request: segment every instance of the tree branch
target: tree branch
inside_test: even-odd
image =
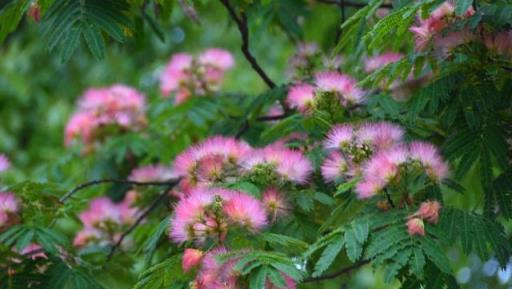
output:
[[[347,7],[362,8],[368,5],[368,3],[361,3],[352,1],[340,0],[317,0],[317,2],[325,4],[340,5],[341,1]],[[392,4],[383,4],[379,7],[384,8],[393,8]]]
[[[110,261],[114,255],[116,251],[121,245],[125,238],[135,230],[150,213],[156,209],[159,205],[163,203],[165,199],[169,197],[168,191],[174,187],[175,185],[179,183],[179,179],[173,182],[164,190],[161,193],[151,204],[136,220],[119,238],[115,244],[111,248],[109,253],[107,257],[107,261]]]
[[[337,278],[338,276],[352,272],[352,271],[361,267],[369,263],[371,261],[369,260],[362,260],[360,261],[355,263],[347,267],[341,269],[335,272],[327,274],[322,276],[316,277],[307,278],[303,280],[304,283],[313,282],[317,282],[325,280]]]
[[[126,184],[142,186],[165,186],[170,185],[174,186],[179,180],[173,180],[162,182],[140,182],[127,180],[111,179],[101,179],[99,180],[95,180],[88,182],[82,184],[74,188],[61,197],[59,200],[60,203],[63,203],[71,197],[76,193],[88,187],[105,183],[111,183]]]
[[[198,14],[196,10],[195,10],[193,6],[186,2],[186,0],[178,0],[178,2],[185,15],[194,22],[199,25],[201,25],[200,19]]]
[[[246,14],[242,12],[239,17],[230,3],[229,0],[219,0],[225,6],[228,11],[230,16],[236,23],[242,37],[242,44],[241,49],[246,59],[248,60],[252,67],[258,74],[266,84],[268,87],[273,88],[276,86],[275,84],[269,77],[258,63],[254,56],[251,53],[249,49],[249,33]]]

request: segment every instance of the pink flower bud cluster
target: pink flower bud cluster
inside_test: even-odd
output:
[[[441,33],[447,28],[456,20],[460,18],[455,15],[455,5],[454,1],[445,1],[433,11],[427,19],[419,19],[419,23],[418,26],[414,26],[409,29],[415,36],[415,42],[416,50],[421,51],[426,49],[431,42],[438,42],[444,37]],[[451,35],[448,39],[442,40],[449,46],[455,45],[454,43],[459,43],[465,39],[464,35]],[[474,8],[469,7],[462,17],[463,18],[469,17],[475,13]]]
[[[170,238],[179,244],[186,241],[193,241],[200,244],[209,239],[220,240],[221,242],[225,238],[229,228],[234,226],[243,228],[250,232],[258,232],[268,223],[267,218],[267,213],[263,203],[256,198],[242,192],[231,190],[216,188],[194,188],[188,196],[183,197],[177,204],[171,221]]]
[[[239,141],[233,138],[218,136],[214,136],[197,145],[191,147],[181,154],[176,157],[173,169],[177,176],[186,178],[189,184],[193,185],[208,185],[233,180],[240,177],[252,174],[263,169],[266,169],[278,177],[280,181],[303,184],[307,182],[312,171],[312,166],[309,160],[299,151],[289,149],[280,144],[275,144],[269,145],[263,148],[253,148],[243,141]]]
[[[3,172],[9,169],[11,166],[10,160],[8,158],[5,154],[0,154],[0,172]]]
[[[114,128],[119,131],[138,130],[146,125],[145,111],[145,96],[133,88],[120,84],[108,87],[87,89],[78,102],[78,110],[72,115],[65,128],[65,141],[66,145],[70,145],[75,139],[79,139],[82,143],[89,147],[106,133],[108,128]]]
[[[18,223],[20,219],[19,212],[20,214],[20,205],[19,201],[13,193],[9,192],[0,192],[0,232],[3,232],[11,226]]]
[[[182,267],[184,272],[188,272],[193,269],[197,269],[196,277],[191,288],[204,289],[223,289],[228,288],[233,289],[240,288],[238,278],[238,272],[234,271],[234,267],[239,260],[239,256],[230,257],[226,262],[221,262],[217,259],[221,256],[230,253],[225,247],[217,247],[206,253],[200,250],[189,248],[185,249],[182,261]],[[268,278],[266,281],[265,288],[274,289],[295,289],[297,286],[295,281],[285,274],[281,273],[282,276],[285,281],[285,287],[276,287]]]
[[[160,88],[161,92],[165,97],[174,92],[176,104],[182,103],[192,96],[203,96],[209,94],[218,90],[224,79],[225,72],[233,67],[235,62],[231,53],[225,50],[216,48],[211,48],[204,51],[197,56],[185,53],[180,53],[174,54],[160,76]]]
[[[85,227],[76,235],[73,244],[78,247],[82,247],[91,244],[100,244],[116,242],[122,233],[126,226],[132,225],[140,214],[140,210],[135,206],[135,202],[138,197],[138,193],[134,191],[129,191],[123,201],[119,203],[115,203],[107,197],[99,197],[90,201],[88,209],[81,213],[79,217]]]
[[[303,113],[308,113],[315,109],[316,102],[321,94],[329,93],[334,95],[338,99],[340,104],[344,107],[348,107],[362,103],[364,100],[364,91],[357,87],[357,80],[348,75],[334,71],[325,71],[316,73],[313,84],[301,83],[295,84],[288,90],[287,101],[291,108],[294,108]]]
[[[439,217],[439,213],[441,206],[439,202],[435,201],[426,201],[421,203],[420,207],[417,212],[410,216],[406,224],[407,226],[408,232],[411,236],[416,235],[425,236],[424,224],[424,220],[432,224],[437,224]]]

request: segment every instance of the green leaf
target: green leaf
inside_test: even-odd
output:
[[[471,6],[473,2],[473,0],[456,0],[456,7],[455,12],[457,16],[462,16]]]
[[[267,277],[267,275],[271,269],[267,266],[263,266],[255,273],[251,274],[249,281],[249,285],[250,289],[259,289],[264,288]]]
[[[419,248],[413,248],[412,251],[412,255],[409,263],[413,273],[419,278],[423,278],[423,269],[425,265],[425,257],[423,254],[422,250]]]
[[[341,236],[336,240],[335,240],[326,247],[322,254],[320,258],[317,262],[315,266],[315,270],[312,275],[314,278],[319,276],[328,269],[344,246],[344,240]]]
[[[16,1],[11,1],[4,6],[0,11],[0,43],[4,41],[8,34],[14,31],[23,17],[31,2],[30,0],[18,0]]]
[[[104,57],[105,45],[103,37],[101,34],[99,29],[91,25],[88,25],[86,23],[82,29],[85,40],[89,48],[92,53],[97,59],[101,59]]]
[[[355,232],[352,230],[348,230],[347,232],[346,230],[344,237],[345,237],[345,241],[347,253],[347,255],[352,262],[354,262],[358,260],[361,255],[362,251],[362,244],[358,242],[355,236]]]
[[[436,265],[436,267],[440,269],[443,273],[450,274],[452,273],[452,269],[451,269],[449,260],[439,246],[433,241],[429,238],[420,238],[421,243],[423,251],[430,261]]]

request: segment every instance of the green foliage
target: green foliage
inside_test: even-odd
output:
[[[0,11],[0,42],[3,42],[9,33],[13,32],[16,29],[24,14],[30,5],[31,1],[27,0],[18,1],[12,0],[6,2],[8,3],[4,5]]]
[[[440,221],[440,225],[445,233],[445,235],[450,241],[454,242],[459,241],[463,250],[468,254],[472,252],[476,253],[482,258],[488,258],[494,254],[502,266],[506,265],[512,249],[501,225],[494,221],[478,214],[465,212],[461,210],[452,208],[444,208]]]
[[[105,42],[102,32],[106,33],[115,40],[120,42],[124,41],[127,30],[131,29],[132,25],[130,19],[127,15],[129,6],[126,1],[102,0],[56,0],[49,8],[44,17],[42,26],[43,36],[47,41],[48,49],[52,51],[57,48],[62,61],[68,61],[71,57],[78,46],[82,37],[85,41],[91,52],[98,59],[103,58],[105,53]]]
[[[183,272],[181,266],[181,261],[182,255],[175,255],[159,263],[150,267],[142,272],[137,283],[132,289],[146,289],[169,288],[183,288],[190,280],[190,276]]]

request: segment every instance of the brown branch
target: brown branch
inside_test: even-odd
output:
[[[105,183],[109,183],[126,184],[142,186],[165,186],[170,185],[174,186],[178,180],[173,180],[162,182],[140,182],[127,180],[113,179],[102,179],[98,180],[95,180],[88,182],[82,184],[74,188],[61,197],[59,200],[60,203],[63,203],[71,197],[76,193],[91,186],[97,185]]]
[[[326,274],[322,276],[316,277],[307,278],[302,281],[302,282],[306,283],[311,282],[317,282],[325,280],[337,278],[338,276],[352,272],[352,271],[361,267],[371,262],[369,261],[371,260],[362,260],[360,261],[355,263],[347,267],[341,269],[332,273]]]
[[[317,0],[317,2],[325,4],[340,5],[341,2],[343,2],[344,6],[348,7],[361,8],[362,8],[368,5],[368,3],[361,3],[352,1],[340,0]],[[392,4],[385,4],[387,3],[380,5],[380,8],[393,8]]]
[[[255,120],[262,122],[271,121],[280,120],[285,118],[289,116],[288,114],[280,114],[282,115],[277,115],[265,116],[259,117]]]
[[[228,11],[230,16],[236,23],[242,37],[242,43],[241,50],[247,60],[248,60],[252,67],[258,74],[266,84],[268,87],[273,88],[276,86],[275,84],[269,77],[258,63],[254,56],[251,53],[249,49],[249,33],[246,14],[243,12],[240,13],[240,17],[238,16],[233,7],[228,0],[219,0],[225,7]]]
[[[185,0],[178,0],[178,2],[185,15],[194,22],[199,25],[201,24],[199,16],[195,8],[191,5]]]
[[[164,190],[161,193],[151,204],[136,220],[119,238],[115,244],[111,248],[109,253],[107,257],[107,261],[110,261],[114,255],[116,251],[121,245],[125,238],[135,230],[149,214],[157,208],[160,204],[164,203],[164,200],[169,197],[168,191],[173,188],[177,184],[178,184],[180,179],[179,179],[167,185],[169,186]]]

